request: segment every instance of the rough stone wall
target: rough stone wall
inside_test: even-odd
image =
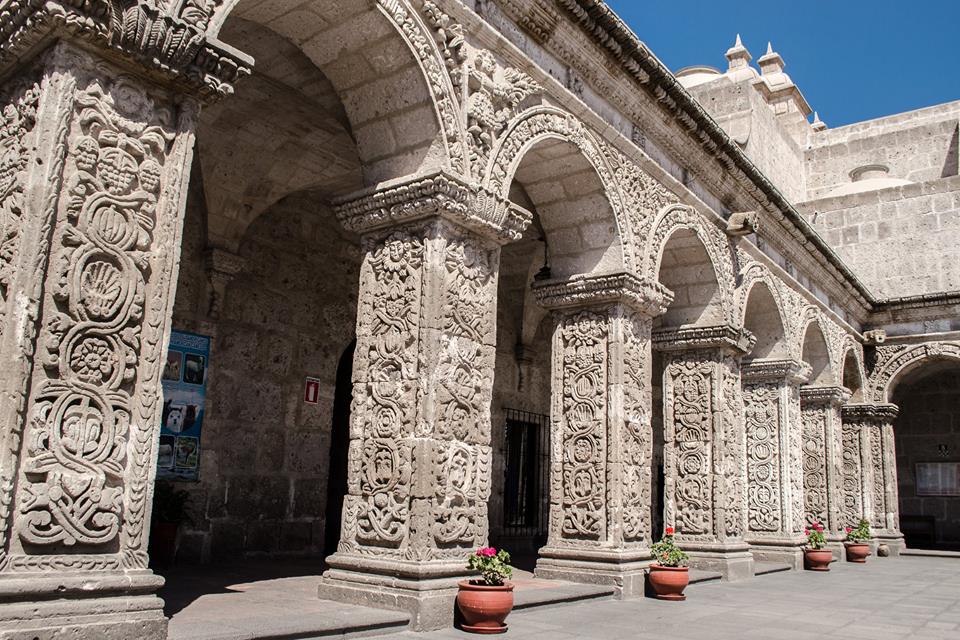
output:
[[[960,101],[818,132],[811,136],[810,145],[804,154],[807,194],[800,200],[826,198],[833,189],[851,182],[850,171],[865,165],[882,164],[889,168],[889,177],[918,182],[923,182],[957,175],[958,118],[960,118]]]
[[[825,239],[864,281],[875,294],[881,297],[894,297],[960,289],[960,245],[955,241],[960,224],[960,177],[954,177],[804,203],[799,209]]]
[[[724,79],[692,87],[688,90],[736,142],[741,145],[746,154],[783,193],[791,201],[803,200],[805,195],[803,153],[768,103],[749,81],[733,82]]]
[[[206,318],[206,277],[203,266],[202,241],[203,210],[194,199],[188,207],[174,328],[214,333],[206,416],[201,444],[201,481],[183,485],[192,493],[192,524],[181,536],[179,558],[206,561],[253,553],[305,554],[322,552],[327,490],[330,435],[337,363],[353,337],[360,253],[355,239],[339,229],[330,211],[311,200],[293,195],[271,208],[252,224],[239,248],[246,266],[228,286],[220,319],[211,325]],[[305,376],[321,379],[319,405],[303,403]]]
[[[907,520],[908,528],[910,516],[933,516],[936,521],[937,543],[960,547],[960,497],[920,497],[916,495],[916,462],[956,461],[960,452],[960,406],[957,401],[960,387],[960,369],[954,367],[950,371],[932,374],[911,384],[906,383],[898,388],[893,399],[900,409],[894,428],[896,442],[897,468],[901,521]],[[938,449],[939,445],[946,445],[949,453],[943,458]]]

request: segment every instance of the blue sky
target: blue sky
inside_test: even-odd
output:
[[[774,0],[606,0],[671,70],[703,64],[726,69],[725,52],[733,43],[738,31],[755,61],[765,52],[768,39],[785,60],[785,69],[823,120],[831,127],[960,99],[960,0],[809,0],[805,3]]]

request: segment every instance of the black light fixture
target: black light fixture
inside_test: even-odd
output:
[[[548,245],[545,234],[538,239],[543,242],[544,250],[544,261],[542,266],[534,276],[534,281],[540,281],[549,280],[551,277],[551,270],[548,261]]]

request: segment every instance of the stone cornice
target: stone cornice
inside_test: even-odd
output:
[[[22,59],[28,57],[56,39],[63,38],[90,44],[138,66],[159,80],[182,85],[185,91],[208,101],[233,93],[233,84],[251,71],[253,61],[250,57],[205,36],[206,18],[192,15],[173,16],[150,0],[122,3],[105,0],[9,0],[0,4],[0,76],[4,75]]]
[[[737,354],[744,354],[749,352],[756,340],[755,336],[747,330],[729,325],[714,325],[716,326],[673,328],[655,330],[652,335],[654,347],[660,351],[689,351],[711,349],[718,349],[729,350]]]
[[[811,366],[805,362],[791,359],[756,359],[742,364],[741,375],[745,381],[784,381],[792,383],[804,383],[809,380],[812,370]]]
[[[628,272],[579,276],[564,280],[551,280],[534,283],[533,290],[538,303],[545,308],[552,310],[574,309],[621,303],[645,315],[654,316],[664,313],[672,298],[672,294],[659,283],[648,281]]]
[[[845,402],[850,398],[850,391],[844,387],[830,386],[819,386],[815,387],[801,387],[800,392],[801,399],[805,404],[816,405],[840,405]]]
[[[336,214],[341,224],[348,230],[361,234],[431,217],[440,217],[498,242],[510,242],[518,239],[533,217],[529,212],[490,191],[442,170],[428,175],[415,176],[382,188],[365,191],[340,200],[335,203]]]
[[[864,422],[880,424],[885,424],[892,423],[899,413],[899,409],[896,405],[887,403],[879,404],[858,403],[856,404],[845,404],[842,408],[842,419],[846,422]]]

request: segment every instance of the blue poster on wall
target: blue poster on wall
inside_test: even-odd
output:
[[[162,378],[163,406],[158,461],[158,478],[191,481],[199,481],[201,431],[205,412],[205,397],[209,363],[210,337],[179,331],[172,331]]]

